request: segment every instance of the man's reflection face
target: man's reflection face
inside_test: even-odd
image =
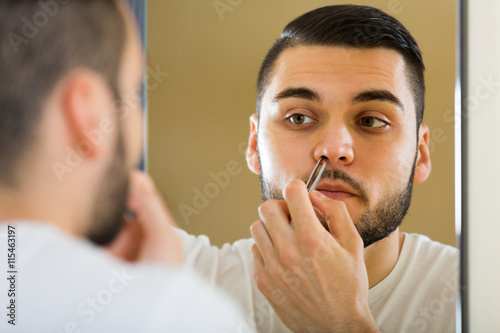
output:
[[[109,158],[107,166],[102,175],[101,185],[96,192],[92,223],[87,233],[87,237],[96,244],[103,245],[111,241],[120,230],[123,223],[123,215],[126,205],[129,171],[138,165],[141,156],[142,136],[142,110],[140,94],[142,83],[142,49],[136,26],[129,9],[120,4],[127,28],[127,39],[121,63],[117,89],[120,96],[118,101],[112,101],[111,107],[116,107],[115,112],[116,123],[114,155]]]
[[[367,246],[385,237],[399,226],[410,204],[414,172],[418,154],[415,106],[410,84],[407,79],[405,62],[399,53],[386,49],[350,49],[327,46],[300,46],[283,51],[278,59],[263,98],[258,125],[257,143],[261,183],[264,199],[282,199],[282,191],[288,182],[295,178],[306,180],[322,154],[328,158],[326,169],[316,189],[328,197],[345,202],[350,215]]]

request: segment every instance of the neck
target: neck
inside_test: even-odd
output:
[[[77,228],[79,221],[74,221],[74,213],[68,200],[68,196],[61,192],[61,187],[56,185],[48,186],[34,181],[27,187],[12,188],[0,187],[0,223],[11,220],[28,220],[37,222],[48,223],[55,225],[60,229],[71,234],[78,234],[82,231]]]
[[[398,228],[387,237],[371,245],[364,250],[364,258],[368,276],[369,284],[369,288],[371,288],[386,278],[395,266],[397,262],[404,240],[404,235],[400,233]]]

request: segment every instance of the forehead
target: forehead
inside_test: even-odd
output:
[[[120,8],[125,22],[126,30],[126,38],[124,51],[120,70],[122,79],[122,81],[127,81],[131,80],[134,81],[142,78],[142,48],[139,34],[137,24],[133,15],[133,14],[129,8],[123,4],[120,4]]]
[[[360,49],[326,46],[299,46],[284,50],[275,63],[264,98],[264,103],[272,100],[277,93],[289,87],[305,87],[313,89],[322,95],[326,100],[331,99],[338,101],[349,98],[364,90],[388,90],[400,98],[408,109],[414,109],[412,94],[406,73],[406,67],[404,59],[398,52],[386,48]]]

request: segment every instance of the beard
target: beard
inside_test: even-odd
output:
[[[406,184],[401,188],[385,194],[382,199],[372,208],[366,208],[358,220],[353,221],[356,228],[364,243],[365,248],[372,244],[381,240],[388,236],[399,227],[408,211],[411,201],[413,186],[413,181],[417,158],[416,152],[410,176]],[[356,180],[344,171],[337,169],[325,170],[321,179],[334,180],[340,180],[354,188],[360,195],[361,199],[367,207],[369,207],[369,199],[361,182]],[[259,164],[261,172],[259,176],[263,201],[270,200],[283,200],[282,191],[275,187],[269,182],[265,182],[264,178],[259,153]],[[324,227],[329,231],[328,225],[324,218],[320,216],[319,218]]]
[[[128,188],[128,173],[126,169],[125,147],[121,129],[117,127],[118,135],[115,155],[111,160],[101,179],[100,186],[96,193],[94,206],[95,208],[91,216],[92,220],[86,236],[90,241],[99,246],[103,246],[109,244],[117,235],[123,226],[124,220],[124,214],[126,207]]]

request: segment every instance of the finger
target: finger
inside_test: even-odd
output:
[[[111,243],[104,248],[118,258],[128,261],[136,261],[138,257],[141,241],[142,243],[142,231],[139,224],[135,221],[131,221],[126,218],[123,226],[119,233]]]
[[[176,225],[175,221],[165,205],[152,180],[148,175],[140,171],[134,171],[131,175],[129,202],[128,200],[129,207],[136,215],[137,220],[140,220],[146,233],[147,231],[153,235],[158,234],[158,228],[164,230],[167,225],[174,226]]]
[[[318,220],[315,213],[304,182],[300,180],[294,180],[286,186],[284,193],[284,197],[290,213],[291,219],[294,223],[294,227],[297,231],[306,229],[309,230],[320,229],[321,225]]]
[[[257,245],[255,244],[253,244],[251,248],[252,254],[253,264],[254,268],[254,272],[260,272],[264,270],[265,265],[264,260],[261,254]]]
[[[290,226],[290,220],[288,208],[286,202],[282,200],[268,200],[259,206],[259,215],[275,247],[278,248],[284,245],[290,238],[293,234],[293,230]]]
[[[263,295],[267,296],[269,287],[269,281],[268,276],[266,272],[264,260],[257,245],[253,244],[251,248],[253,261],[253,266],[254,270],[253,277],[258,289],[263,293]]]
[[[320,213],[324,217],[328,224],[330,232],[339,242],[343,247],[350,246],[359,246],[362,241],[360,236],[349,214],[344,202],[328,198],[319,191],[312,191],[310,194],[312,204]]]
[[[251,233],[257,247],[263,259],[265,265],[273,264],[276,260],[276,256],[275,252],[274,245],[268,233],[264,224],[260,219],[252,224],[251,228]]]
[[[141,255],[142,259],[155,259],[162,260],[169,264],[180,264],[182,261],[182,251],[180,242],[172,227],[176,223],[164,203],[153,182],[149,176],[142,172],[137,170],[132,172],[130,176],[130,187],[128,204],[130,209],[135,213],[137,223],[139,224],[144,236],[143,244],[141,244]]]

